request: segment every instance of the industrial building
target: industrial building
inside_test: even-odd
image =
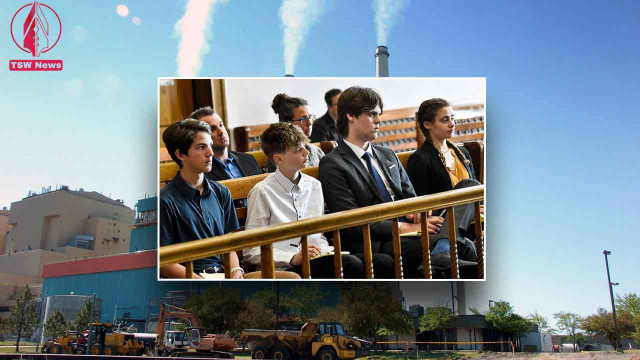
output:
[[[73,190],[66,186],[61,186],[53,191],[49,188],[43,188],[41,193],[29,192],[27,197],[11,204],[10,210],[4,209],[0,211],[0,317],[6,318],[9,314],[9,308],[15,304],[15,296],[27,285],[34,296],[41,296],[42,275],[45,264],[129,252],[132,243],[131,232],[135,211],[124,205],[122,200],[114,200],[95,191]],[[136,246],[146,246],[150,248],[146,243],[135,240]],[[149,218],[152,214],[147,211],[145,215]]]

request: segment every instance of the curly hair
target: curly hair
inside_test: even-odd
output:
[[[293,113],[294,110],[299,107],[308,105],[307,101],[301,98],[291,97],[284,93],[282,93],[275,96],[272,102],[271,106],[275,113],[278,114],[280,122],[288,122],[292,121],[294,116]]]
[[[162,137],[164,143],[172,159],[182,168],[182,164],[175,154],[177,149],[182,154],[187,155],[189,149],[193,143],[195,137],[198,132],[205,132],[211,135],[211,130],[209,125],[202,121],[189,118],[172,124],[164,130]]]
[[[308,143],[309,139],[305,136],[299,128],[288,122],[278,122],[271,125],[260,135],[261,147],[266,156],[270,158],[277,153],[285,153],[289,148],[296,147],[301,143]]]

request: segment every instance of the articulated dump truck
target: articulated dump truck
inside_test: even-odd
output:
[[[296,359],[339,360],[348,360],[367,356],[369,351],[370,343],[364,340],[348,336],[344,332],[342,324],[331,322],[309,322],[304,325],[300,331],[247,329],[242,332],[240,340],[252,343],[252,359],[273,359],[277,360]]]

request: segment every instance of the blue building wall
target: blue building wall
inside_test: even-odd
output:
[[[110,322],[128,312],[130,318],[146,319],[149,312],[157,315],[158,309],[154,305],[149,311],[149,301],[154,300],[160,300],[166,297],[169,291],[187,290],[193,293],[201,293],[210,288],[219,288],[221,297],[229,289],[240,289],[243,295],[248,296],[256,291],[273,288],[274,284],[270,282],[240,281],[218,281],[214,282],[194,281],[190,282],[182,281],[158,281],[156,267],[138,269],[44,278],[42,296],[67,295],[72,292],[77,295],[86,295],[90,296],[94,294],[102,300],[101,316],[100,321]],[[152,249],[157,249],[157,225],[134,228],[131,233],[130,252]],[[315,284],[322,287],[327,295],[324,303],[328,306],[336,305],[338,300],[338,283],[330,282],[316,283]],[[138,200],[137,211],[141,212],[156,209],[157,197]],[[280,292],[283,296],[288,293],[290,289],[296,286],[310,286],[312,283],[286,282],[280,282]]]
[[[146,250],[157,249],[157,225],[152,225],[133,229],[131,233],[131,237],[130,246],[129,252],[132,252]]]
[[[273,288],[273,284],[269,282],[235,281],[212,282],[196,281],[156,281],[157,273],[156,268],[145,268],[140,269],[66,276],[45,279],[43,285],[43,293],[47,296],[75,294],[91,296],[95,293],[97,297],[102,298],[102,305],[100,321],[111,322],[114,318],[120,318],[127,311],[130,318],[146,319],[149,309],[149,300],[162,300],[169,291],[188,290],[196,294],[202,293],[210,288],[219,288],[221,297],[229,289],[239,289],[244,296],[249,296],[256,291]],[[314,283],[322,287],[327,295],[324,303],[328,306],[333,306],[337,304],[338,296],[338,288],[336,283],[330,282]],[[280,293],[285,296],[294,286],[311,286],[313,283],[280,282]],[[150,312],[157,314],[157,306],[152,305]]]
[[[142,212],[152,210],[157,208],[157,202],[158,198],[156,197],[153,197],[145,199],[140,199],[137,204],[136,209],[138,212]]]

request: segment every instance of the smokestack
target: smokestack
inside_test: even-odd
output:
[[[285,74],[284,77],[294,77],[294,75],[292,74]]]
[[[388,66],[388,62],[389,54],[387,46],[378,46],[375,53],[376,69],[376,77],[388,77],[389,75]]]

